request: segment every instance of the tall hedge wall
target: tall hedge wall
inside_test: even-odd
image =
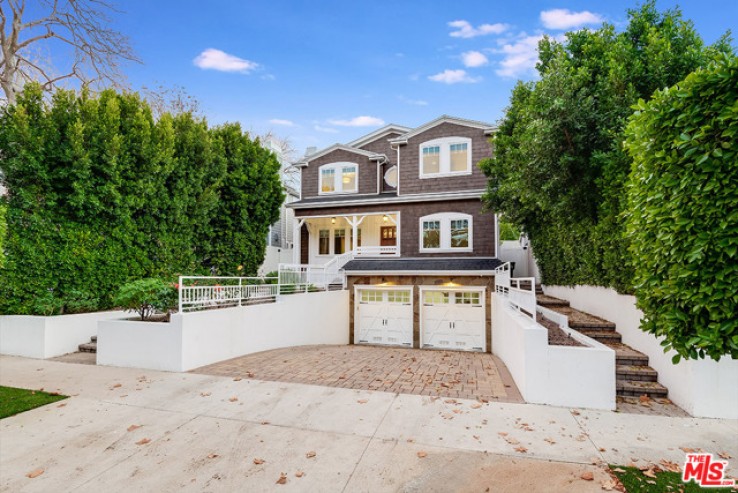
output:
[[[643,330],[665,337],[664,345],[677,351],[678,357],[695,358],[707,356],[718,359],[725,354],[738,359],[738,57],[726,57],[719,62],[689,75],[685,80],[670,88],[656,93],[648,103],[641,101],[627,128],[626,148],[634,160],[628,188],[627,230],[630,237],[635,276],[635,290],[639,306],[644,312]]]
[[[31,84],[14,106],[0,110],[0,154],[2,158],[3,183],[8,189],[4,266],[0,267],[0,313],[39,313],[38,300],[46,298],[91,298],[99,309],[111,308],[113,292],[128,281],[150,276],[172,277],[178,274],[215,273],[223,275],[254,273],[263,258],[268,227],[277,218],[283,198],[277,158],[233,123],[214,128],[187,113],[176,115],[165,114],[155,121],[148,105],[136,94],[119,94],[108,90],[97,96],[60,90],[46,103],[39,88]]]

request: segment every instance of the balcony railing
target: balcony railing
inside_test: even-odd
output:
[[[391,255],[399,256],[399,250],[398,246],[394,245],[392,246],[360,246],[356,248],[355,252],[355,256],[360,257],[369,257]]]

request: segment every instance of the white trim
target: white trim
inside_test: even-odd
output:
[[[419,253],[441,253],[464,252],[473,252],[473,217],[469,214],[454,212],[445,212],[427,215],[419,218],[419,227],[418,231],[419,249]],[[468,247],[451,247],[451,232],[450,223],[454,220],[468,220]],[[440,248],[427,248],[423,246],[423,222],[436,221],[440,222],[439,236]]]
[[[295,203],[284,204],[286,206],[297,210],[301,209],[316,208],[340,207],[348,205],[375,205],[399,203],[454,200],[480,199],[486,190],[478,190],[460,193],[456,192],[441,192],[429,194],[409,194],[400,196],[380,197],[374,194],[366,194],[356,197],[351,197],[346,200],[331,202]],[[370,197],[374,200],[365,200]]]
[[[303,157],[302,161],[295,164],[297,166],[307,166],[309,162],[337,150],[343,150],[368,157],[381,156],[381,154],[352,147],[344,144],[337,143],[313,154]]]
[[[487,319],[486,300],[486,287],[474,286],[419,286],[419,308],[418,313],[419,317],[419,348],[422,349],[424,347],[423,342],[424,329],[423,324],[423,295],[424,291],[445,291],[454,292],[465,291],[480,292],[480,298],[481,306],[484,311],[484,319],[482,343],[482,353],[487,353],[487,327],[489,320]],[[469,352],[480,352],[469,348]],[[447,350],[447,348],[431,348],[436,349]],[[478,308],[480,306],[472,305],[468,305]]]
[[[439,178],[472,174],[472,139],[467,137],[455,136],[449,136],[430,140],[421,143],[418,147],[418,173],[419,179],[426,179]],[[450,145],[465,144],[467,147],[467,158],[466,169],[461,171],[451,171],[451,164]],[[423,163],[423,149],[430,147],[439,147],[439,172],[435,173],[425,173]]]
[[[483,130],[486,134],[490,134],[497,130],[497,127],[488,123],[472,120],[459,118],[446,115],[442,115],[442,116],[416,128],[410,132],[391,140],[390,143],[395,144],[407,144],[409,139],[439,125],[443,123],[449,123]]]
[[[368,270],[364,271],[356,270],[350,270],[345,272],[347,276],[385,276],[389,275],[406,276],[442,276],[465,277],[476,277],[495,276],[495,270],[448,270],[450,271],[439,270],[433,271],[427,270]],[[433,260],[438,259],[434,257]]]
[[[357,217],[361,217],[356,224],[357,229],[367,216],[382,216],[387,215],[390,221],[394,222],[396,226],[396,253],[393,257],[401,257],[401,241],[400,237],[401,229],[401,215],[400,211],[386,211],[384,212],[375,212],[360,214],[337,214],[323,215],[301,216],[298,217],[300,224],[306,223],[308,227],[308,262],[310,258],[310,251],[311,237],[317,240],[315,253],[315,257],[327,258],[338,254],[333,253],[334,247],[334,229],[348,229],[353,232],[352,218]],[[320,254],[319,232],[322,228],[330,231],[329,240],[329,254]],[[336,223],[331,223],[327,228],[318,226],[316,231],[310,231],[310,227],[316,228],[315,224],[311,224],[306,220],[313,219],[321,219],[324,218],[337,218]],[[346,245],[346,253],[353,250],[353,237],[349,243],[349,237],[347,234]],[[337,227],[339,218],[345,219],[348,224],[346,228]],[[392,216],[396,216],[394,220]]]
[[[349,147],[359,148],[365,145],[375,141],[390,133],[396,133],[403,134],[412,130],[412,128],[393,124],[389,124],[387,125],[348,143]]]
[[[359,189],[359,164],[352,162],[334,162],[321,165],[318,169],[318,195],[354,195],[358,193]],[[350,167],[355,167],[355,190],[351,190],[347,191],[343,190],[343,179],[342,177],[344,169]],[[322,180],[324,170],[334,170],[334,191],[326,192],[322,190]]]

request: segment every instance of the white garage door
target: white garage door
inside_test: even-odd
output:
[[[484,302],[485,298],[485,293],[483,289],[475,290],[441,290],[421,288],[421,347],[473,351],[485,351],[486,347],[485,333],[486,319]]]
[[[355,298],[355,343],[390,345],[396,345],[412,347],[413,327],[412,289],[362,288],[357,288]]]

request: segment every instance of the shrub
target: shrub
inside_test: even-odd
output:
[[[158,312],[168,314],[176,308],[178,292],[175,284],[169,283],[157,278],[147,278],[122,285],[114,299],[114,303],[124,309],[138,313],[142,320],[149,320],[153,314]]]
[[[45,293],[35,299],[33,306],[33,313],[40,315],[49,316],[65,314],[88,313],[96,310],[99,302],[99,300],[93,297],[88,293],[82,291],[74,290],[69,291],[66,295],[61,296],[53,289],[47,289]]]
[[[688,75],[685,80],[668,89],[656,93],[650,102],[640,101],[627,129],[626,147],[634,161],[629,183],[627,225],[635,271],[635,289],[639,307],[644,311],[643,329],[664,338],[662,345],[677,352],[674,360],[709,356],[718,361],[724,354],[738,359],[738,164],[738,58],[726,56],[722,61]]]

